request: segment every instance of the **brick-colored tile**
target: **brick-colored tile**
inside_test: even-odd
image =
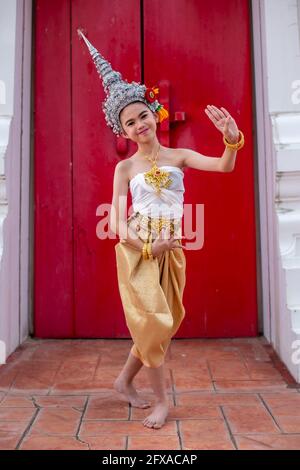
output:
[[[224,437],[228,436],[228,431],[225,423],[223,419],[200,419],[196,420],[184,420],[180,421],[180,430],[182,437],[186,439],[191,439],[189,438],[195,439],[204,434],[213,433]]]
[[[288,433],[300,433],[300,394],[294,392],[292,390],[284,394],[260,394],[263,400],[274,418],[283,432]]]
[[[23,407],[19,408],[15,407],[0,407],[0,421],[27,421],[31,419],[32,418],[36,411],[34,408],[29,408]]]
[[[49,373],[51,372],[56,373],[59,369],[62,363],[62,360],[24,360],[22,359],[16,363],[11,365],[12,368],[20,373],[27,374],[34,376],[35,375],[39,375],[39,373]]]
[[[114,435],[118,434],[125,435],[141,435],[155,433],[165,435],[177,435],[177,430],[175,421],[169,421],[160,429],[156,429],[148,428],[139,421],[110,421],[100,420],[98,421],[83,421],[81,427],[80,431],[80,435],[84,438],[87,436],[96,436],[102,434],[109,434]]]
[[[21,435],[20,433],[14,433],[4,432],[0,431],[0,450],[15,450],[18,443],[20,441]]]
[[[53,382],[56,372],[55,370],[35,371],[34,370],[31,372],[20,372],[17,376],[11,388],[11,392],[16,393],[16,392],[26,394],[30,393],[31,394],[35,393],[39,394],[42,393],[47,394],[52,386]]]
[[[221,391],[246,391],[261,392],[271,390],[281,390],[286,389],[287,385],[285,381],[276,379],[272,380],[217,380],[215,383],[216,390]]]
[[[3,407],[18,407],[31,408],[35,408],[35,406],[31,396],[22,396],[10,395],[6,395],[5,397],[0,404],[0,408]]]
[[[0,390],[3,391],[8,391],[10,390],[13,383],[17,376],[18,372],[19,371],[9,368],[10,367],[6,365],[1,368],[0,375]]]
[[[132,340],[28,340],[9,357],[5,365],[0,366],[0,448],[15,449],[26,430],[26,435],[19,448],[46,449],[125,449],[128,441],[128,448],[180,449],[179,432],[183,449],[235,449],[235,441],[240,448],[260,448],[298,448],[299,424],[299,390],[287,386],[292,383],[278,366],[278,362],[268,342],[263,338],[236,338],[229,339],[173,340],[166,356],[166,377],[170,410],[166,424],[159,430],[144,427],[142,421],[153,409],[154,399],[146,368],[142,368],[135,380],[135,385],[142,396],[151,402],[153,407],[145,410],[129,407],[125,397],[113,390],[113,382],[120,372],[132,346]],[[235,431],[233,438],[229,433],[228,426]],[[75,437],[80,425],[80,438]],[[226,423],[221,412],[221,406],[226,417]]]
[[[128,420],[129,414],[129,404],[125,401],[121,401],[117,394],[114,393],[110,394],[103,394],[103,396],[91,397],[88,403],[86,411],[83,418],[84,420],[115,419],[121,419]]]
[[[234,450],[235,448],[229,436],[220,435],[212,433],[205,434],[200,434],[197,438],[189,437],[183,437],[182,448],[184,450]]]
[[[100,359],[98,368],[101,370],[101,368],[113,366],[120,366],[120,370],[124,364],[127,360],[130,349],[129,345],[128,347],[127,345],[126,349],[114,349],[114,348],[109,351],[103,351],[100,355]],[[96,378],[98,373],[97,371],[96,376]]]
[[[178,361],[189,365],[193,363],[193,361],[197,361],[201,358],[201,362],[209,360],[226,360],[228,361],[240,359],[240,356],[238,350],[227,350],[216,348],[203,348],[197,355],[193,352],[186,350],[182,352],[178,351],[179,352],[172,353],[172,360]]]
[[[238,449],[243,450],[300,450],[300,434],[296,435],[281,435],[259,434],[253,434],[251,435],[240,435],[235,437],[237,443]]]
[[[88,444],[91,451],[92,450],[126,450],[126,436],[120,436],[122,435],[115,436],[104,434],[105,435],[90,436],[80,437],[80,440]]]
[[[203,364],[197,368],[184,369],[173,369],[172,373],[174,386],[177,392],[185,391],[198,390],[213,390],[213,387],[207,366]]]
[[[276,420],[279,426],[284,433],[299,433],[300,435],[300,418],[299,414],[298,416],[288,415],[290,416],[284,416],[276,417]]]
[[[231,429],[232,433],[241,433],[245,434],[256,433],[279,433],[280,431],[274,422],[274,421],[266,409],[261,405],[244,406],[242,405],[225,405],[223,408],[228,423]]]
[[[90,361],[70,361],[70,360],[61,365],[59,370],[55,377],[55,383],[57,384],[61,382],[78,381],[89,380],[93,378],[96,370],[96,364],[94,361],[88,362]]]
[[[170,405],[168,420],[195,419],[203,419],[218,418],[222,417],[220,408],[216,406],[202,406],[197,405],[183,406],[179,405],[179,406]],[[132,408],[131,415],[131,419],[134,420],[138,419],[141,420],[145,419],[151,409],[142,409]]]
[[[270,361],[270,358],[265,350],[262,345],[258,344],[259,343],[253,344],[242,344],[237,341],[237,342],[232,341],[235,346],[238,346],[239,354],[242,358],[246,360],[265,361]]]
[[[244,380],[251,379],[249,373],[243,361],[239,360],[235,360],[229,361],[220,359],[222,360],[208,360],[209,367],[212,375],[213,380],[226,379],[233,379],[237,377],[241,380],[246,379]]]
[[[83,348],[82,349],[78,348],[77,349],[71,346],[67,346],[63,347],[58,342],[52,345],[42,346],[36,350],[32,356],[32,360],[60,360],[64,360],[68,359],[85,362],[90,361],[94,361],[96,364],[99,359],[99,352],[92,352]]]
[[[282,377],[279,371],[275,368],[273,364],[269,362],[262,362],[251,360],[246,360],[245,364],[249,372],[250,378],[251,379],[255,380],[268,379],[272,380],[273,379],[282,379]]]
[[[76,437],[66,436],[42,436],[30,435],[24,439],[20,446],[20,450],[89,450],[88,444],[76,439]]]
[[[70,407],[83,411],[84,407],[87,400],[87,396],[79,396],[68,395],[64,396],[34,396],[34,400],[37,406],[42,408],[55,407]]]
[[[282,410],[285,406],[292,405],[297,410],[300,406],[300,394],[293,390],[288,390],[284,393],[262,393],[260,394],[265,403],[274,411],[278,410]]]
[[[247,405],[254,405],[260,403],[260,400],[256,394],[244,393],[223,393],[209,392],[191,393],[187,392],[185,393],[181,393],[176,395],[176,403],[179,405],[190,405],[190,404],[206,406],[219,406],[227,404],[230,405],[238,404]]]
[[[205,366],[206,370],[207,368],[207,360],[203,358],[198,354],[194,354],[190,353],[188,354],[184,353],[180,353],[169,359],[165,362],[166,368],[173,370],[175,369],[184,370],[188,369],[191,367],[191,363],[196,368]]]
[[[0,420],[0,435],[3,434],[9,434],[11,433],[22,434],[26,429],[29,424],[29,421],[21,420],[23,421],[16,421]]]
[[[178,436],[130,436],[128,442],[128,450],[180,450],[180,444]]]
[[[70,381],[66,382],[56,383],[52,386],[50,392],[49,390],[50,395],[76,395],[99,394],[99,393],[112,391],[113,387],[113,378],[110,380],[100,380],[102,379],[94,380],[90,380]]]
[[[74,436],[76,434],[79,424],[81,416],[81,412],[76,410],[73,408],[44,408],[40,410],[40,411],[33,424],[31,428],[30,434],[53,435],[70,435]]]
[[[200,420],[190,420],[180,421],[179,426],[180,432],[182,439],[182,445],[184,450],[194,449],[205,450],[231,450],[235,448],[230,438],[229,432],[223,419],[202,419]]]

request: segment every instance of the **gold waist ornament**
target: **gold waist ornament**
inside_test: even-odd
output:
[[[144,241],[149,240],[151,234],[151,239],[154,239],[159,236],[160,233],[163,228],[170,232],[170,236],[174,235],[181,237],[181,218],[178,219],[165,217],[152,217],[144,215],[138,212],[137,212],[128,217],[127,223],[138,235],[140,239]]]

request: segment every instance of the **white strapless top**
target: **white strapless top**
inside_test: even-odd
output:
[[[152,217],[181,218],[183,215],[183,203],[184,199],[183,195],[185,190],[183,181],[184,173],[179,167],[166,165],[158,167],[169,172],[172,182],[168,188],[161,188],[161,192],[159,196],[154,188],[145,181],[144,176],[145,172],[138,173],[130,180],[129,185],[132,197],[133,211]]]

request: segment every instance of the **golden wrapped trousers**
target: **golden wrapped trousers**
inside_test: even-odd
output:
[[[182,301],[186,278],[186,261],[184,252],[182,248],[177,248],[163,253],[158,257],[151,260],[144,260],[141,252],[132,247],[126,242],[121,241],[115,245],[118,283],[127,326],[134,342],[131,352],[135,357],[139,358],[146,367],[158,367],[164,362],[164,358],[172,337],[177,331],[185,315],[185,310]],[[135,230],[140,232],[139,236],[143,241],[147,236],[142,225],[143,221],[140,215],[132,217],[127,221]],[[156,238],[151,226],[152,233]]]

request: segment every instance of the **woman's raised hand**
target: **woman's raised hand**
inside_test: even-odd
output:
[[[218,130],[224,135],[228,142],[233,144],[238,142],[239,138],[239,130],[237,125],[235,121],[226,109],[222,107],[220,109],[215,106],[211,105],[207,105],[205,112],[209,118],[213,123]]]

